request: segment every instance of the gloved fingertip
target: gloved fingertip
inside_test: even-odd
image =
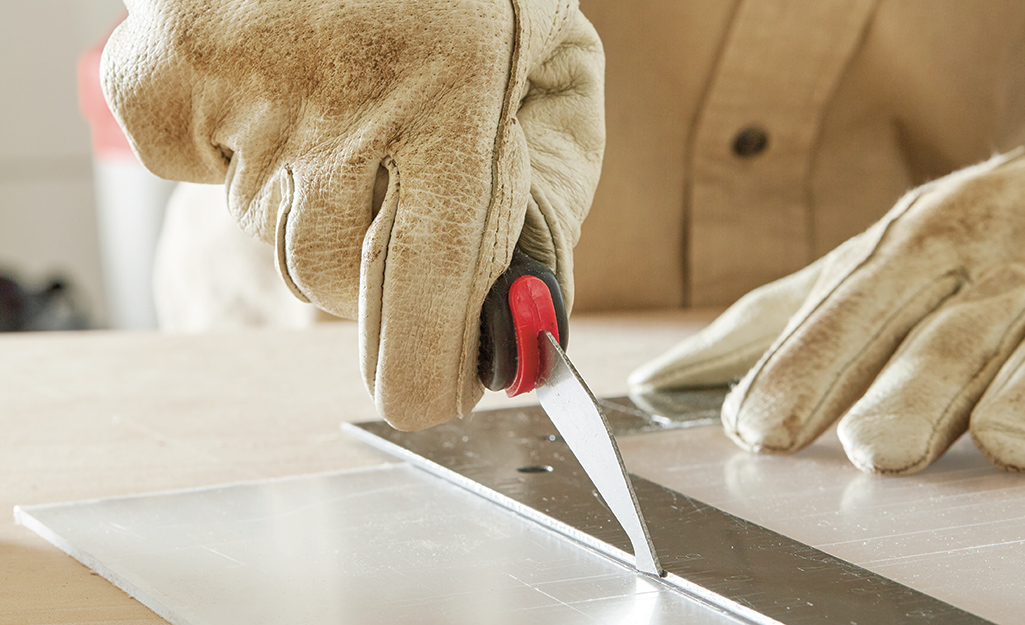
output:
[[[927,467],[929,463],[921,461],[910,461],[901,457],[895,458],[885,454],[867,453],[862,449],[847,452],[847,456],[850,462],[859,470],[865,473],[880,475],[891,475],[896,476],[913,474]]]
[[[764,404],[755,402],[753,408],[743,402],[745,394],[742,384],[734,388],[727,396],[722,408],[722,421],[727,435],[741,448],[754,453],[790,453],[800,448],[798,437],[788,424],[793,423],[793,419],[779,419],[777,415],[770,410],[763,409]]]
[[[657,388],[653,382],[653,378],[657,376],[657,369],[654,363],[649,363],[629,373],[627,383],[632,392],[649,392]]]
[[[760,346],[757,350],[736,351],[718,354],[697,348],[691,349],[692,344],[684,342],[662,356],[639,367],[628,376],[628,384],[633,392],[653,392],[664,390],[725,385],[735,381],[755,364],[763,351]]]
[[[976,445],[989,462],[1001,470],[1008,472],[1020,473],[1025,472],[1025,430],[1021,426],[1005,425],[999,427],[992,425],[981,427],[972,426],[972,437]]]
[[[738,446],[752,453],[767,454],[780,454],[793,453],[800,448],[793,437],[784,428],[774,427],[764,429],[745,424],[738,427],[726,427],[727,434]]]
[[[799,448],[796,436],[786,425],[786,421],[780,422],[772,415],[754,412],[748,410],[739,412],[730,408],[729,401],[723,407],[723,425],[731,439],[742,449],[757,454],[786,454],[794,452]]]
[[[909,428],[907,416],[872,414],[852,414],[842,419],[838,426],[837,433],[846,454],[851,463],[862,472],[883,475],[908,475],[918,472],[930,465],[947,448],[939,449],[939,442],[933,437],[931,428]]]

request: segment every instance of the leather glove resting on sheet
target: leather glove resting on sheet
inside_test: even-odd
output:
[[[129,18],[113,33],[104,54],[103,81],[106,97],[144,164],[161,177],[198,182],[225,182],[230,210],[244,230],[276,246],[279,272],[297,296],[339,316],[359,319],[363,376],[382,416],[401,430],[423,428],[469,412],[483,393],[477,377],[478,316],[487,291],[508,264],[515,244],[553,268],[571,302],[571,253],[597,183],[604,144],[602,48],[596,33],[571,0],[481,0],[453,3],[440,0],[272,1],[128,0]]]
[[[1006,471],[1025,471],[1025,189],[1025,157],[1020,150],[927,184],[907,194],[881,221],[804,270],[747,294],[704,330],[630,376],[634,391],[724,383],[743,376],[727,397],[721,416],[727,432],[741,447],[758,452],[791,452],[804,448],[839,418],[838,435],[851,461],[863,471],[896,474],[917,472],[938,458],[967,429],[988,460]]]

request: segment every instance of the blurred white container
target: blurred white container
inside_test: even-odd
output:
[[[110,111],[100,88],[99,69],[104,41],[81,56],[78,69],[80,106],[91,127],[93,150],[93,164],[102,267],[109,326],[116,329],[151,329],[157,327],[152,285],[153,259],[166,205],[176,183],[155,177],[138,161],[122,131]]]

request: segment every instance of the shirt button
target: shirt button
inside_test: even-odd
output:
[[[735,137],[732,144],[732,149],[735,154],[740,157],[745,158],[756,156],[766,149],[769,141],[767,132],[763,128],[756,126],[750,126],[741,130]]]

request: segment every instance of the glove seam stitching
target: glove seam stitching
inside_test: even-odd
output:
[[[508,195],[510,202],[514,195],[507,182],[503,180],[499,165],[507,157],[510,129],[516,123],[514,111],[514,100],[518,101],[517,84],[526,80],[526,71],[522,71],[523,53],[526,28],[523,22],[526,17],[517,0],[509,0],[513,19],[512,45],[502,107],[494,138],[494,148],[491,160],[491,197],[483,219],[483,225],[487,236],[487,227],[498,207],[507,198],[498,195]],[[476,376],[478,350],[476,345],[470,346],[470,338],[474,330],[466,320],[473,313],[467,308],[463,323],[465,328],[461,345],[455,391],[455,412],[462,415],[467,381],[466,376],[468,360],[474,358],[471,376]],[[481,262],[490,256],[488,265],[494,268],[498,253],[499,235],[490,236],[490,251],[482,250],[478,257],[474,283],[479,284],[481,280]],[[490,284],[499,276],[490,276],[484,281]],[[478,307],[477,329],[479,333],[480,311]],[[471,286],[471,293],[475,294],[480,289]]]

